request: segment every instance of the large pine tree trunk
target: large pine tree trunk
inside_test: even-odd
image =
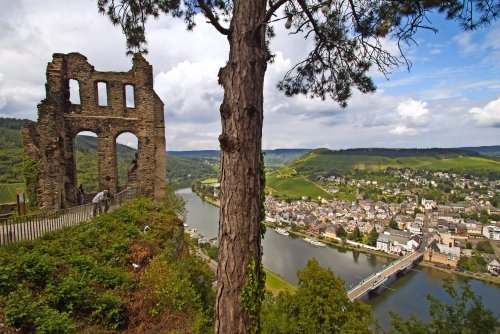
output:
[[[260,231],[260,161],[263,115],[263,87],[266,68],[265,35],[265,25],[261,24],[265,16],[266,0],[241,0],[235,2],[229,38],[230,47],[229,62],[219,73],[219,82],[223,87],[225,92],[223,102],[220,107],[222,127],[222,133],[219,137],[221,152],[221,203],[219,227],[218,283],[215,310],[215,333],[227,334],[246,333],[251,321],[241,302],[242,288],[248,284],[248,264],[252,257],[256,262],[256,276],[260,277],[259,265],[261,254]]]

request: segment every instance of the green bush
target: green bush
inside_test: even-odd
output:
[[[101,324],[108,328],[116,329],[120,327],[126,323],[126,321],[123,312],[123,303],[121,299],[110,292],[106,291],[100,296],[98,298],[94,306],[94,309],[92,313],[95,323]]]
[[[38,286],[43,287],[52,280],[55,273],[58,269],[55,259],[46,254],[41,254],[36,252],[25,254],[19,258],[18,262],[20,275],[25,278],[28,282]]]
[[[65,277],[60,275],[58,278],[59,284],[49,284],[44,291],[44,301],[51,307],[60,311],[69,312],[77,311],[78,312],[87,312],[91,307],[92,303],[96,298],[97,294],[93,290],[91,286],[91,281],[85,276],[80,276],[75,273],[70,273],[70,275]]]
[[[12,291],[15,280],[15,273],[13,268],[12,267],[0,266],[0,294],[5,295]]]
[[[123,269],[106,266],[98,268],[100,269],[94,271],[94,276],[96,281],[101,284],[107,289],[111,289],[112,290],[120,288],[127,288],[131,286],[133,281],[129,273],[123,271]]]
[[[145,323],[161,330],[161,321],[167,321],[172,316],[186,318],[179,322],[184,324],[179,332],[211,332],[213,309],[215,294],[211,286],[214,275],[204,261],[195,258],[187,249],[180,226],[181,221],[169,210],[162,208],[159,203],[147,198],[142,197],[112,213],[98,217],[92,221],[53,232],[37,240],[22,242],[0,248],[0,304],[6,319],[5,324],[18,328],[20,332],[39,333],[76,333],[78,329],[92,324],[96,331],[124,328],[130,322],[135,325]],[[139,263],[143,272],[139,273],[130,263]],[[147,233],[140,233],[146,224],[151,228]],[[151,267],[150,260],[159,258],[155,266]],[[156,313],[164,318],[150,317]],[[144,303],[149,297],[150,303]],[[166,277],[160,276],[165,271]]]
[[[489,241],[479,241],[476,245],[476,249],[479,251],[491,254],[494,254],[494,250],[492,246]]]
[[[7,325],[18,327],[18,328],[31,326],[37,317],[36,312],[40,306],[39,302],[33,300],[33,298],[27,287],[22,285],[18,285],[16,290],[9,294],[6,305],[4,309],[4,313]]]
[[[49,307],[45,307],[40,310],[34,322],[36,329],[36,334],[73,334],[76,330],[76,326],[70,321],[68,313],[63,312],[61,313]]]

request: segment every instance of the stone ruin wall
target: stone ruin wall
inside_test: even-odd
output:
[[[29,159],[41,161],[37,191],[40,209],[53,210],[66,207],[68,203],[76,204],[77,188],[75,136],[82,131],[93,131],[98,137],[98,172],[99,189],[110,189],[111,194],[116,194],[118,190],[118,180],[116,138],[124,132],[132,132],[138,139],[137,178],[133,185],[141,187],[144,194],[161,200],[166,184],[166,154],[163,103],[153,89],[153,75],[152,66],[139,54],[133,56],[133,68],[127,72],[98,72],[87,62],[87,58],[79,53],[53,54],[53,61],[47,65],[46,97],[38,106],[38,121],[29,123],[22,129],[25,154]],[[80,104],[72,104],[70,100],[69,79],[79,81]],[[107,83],[107,106],[99,106],[98,99],[98,82]],[[134,97],[134,108],[126,107],[125,85],[133,85]]]

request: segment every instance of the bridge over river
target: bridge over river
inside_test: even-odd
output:
[[[350,300],[358,299],[370,292],[382,288],[387,288],[383,285],[391,276],[395,276],[398,273],[406,273],[416,261],[423,257],[423,253],[415,252],[394,261],[380,271],[376,272],[370,276],[364,279],[357,285],[351,288],[347,293]]]

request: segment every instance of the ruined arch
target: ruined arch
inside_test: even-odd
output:
[[[135,186],[137,179],[138,153],[137,155],[138,139],[136,135],[132,132],[121,132],[123,133],[118,133],[115,139],[115,143],[117,151],[116,157],[118,170],[119,187],[119,191],[123,189],[123,185],[126,184],[129,186]],[[120,146],[125,147],[121,157],[125,159],[120,159]],[[135,155],[133,151],[133,150],[135,150]]]
[[[165,143],[163,103],[154,91],[152,66],[139,54],[134,56],[132,69],[127,72],[100,72],[87,62],[87,58],[79,53],[53,54],[53,61],[48,64],[47,69],[46,98],[38,105],[38,121],[28,123],[23,129],[23,138],[26,158],[41,161],[37,191],[41,209],[57,209],[69,203],[76,203],[75,136],[82,131],[92,131],[98,136],[98,158],[99,172],[97,176],[100,189],[109,188],[115,194],[118,190],[118,181],[116,161],[116,138],[122,132],[132,132],[138,139],[139,162],[137,169],[137,184],[146,195],[159,199],[163,196],[166,179],[166,152]],[[70,103],[69,79],[78,80],[80,100],[80,104]],[[97,86],[99,82],[106,82],[107,106],[99,106]],[[134,96],[134,107],[127,107],[125,89],[127,85],[133,86]]]
[[[98,173],[97,154],[97,134],[87,130],[78,133],[74,139],[75,143],[75,164],[78,168],[78,164],[85,169],[81,170],[75,169],[76,177],[77,181],[76,185],[83,184],[83,188],[88,195],[86,199],[86,203],[89,203],[89,197],[99,189],[98,181],[97,177]],[[91,157],[94,158],[95,156],[95,166],[93,163],[91,164],[87,161],[80,160],[79,156],[78,141],[79,136],[83,142],[84,142],[92,148],[96,150],[95,155]],[[83,151],[82,154],[88,157],[87,152]],[[95,142],[95,147],[91,144]],[[90,142],[86,139],[90,139]]]

